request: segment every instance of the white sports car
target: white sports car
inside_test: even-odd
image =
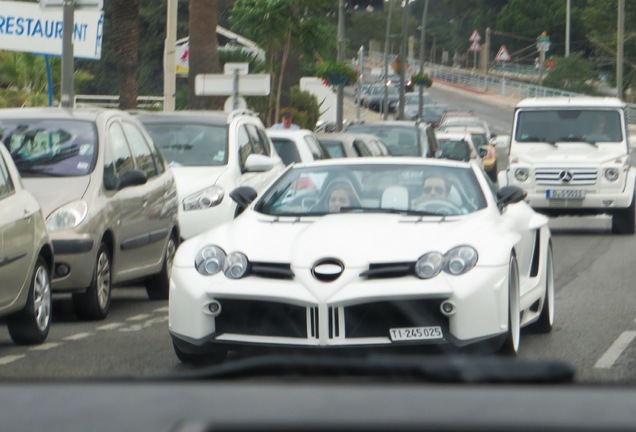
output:
[[[429,344],[451,347],[476,346],[517,354],[521,327],[531,324],[539,332],[549,332],[554,320],[554,284],[551,239],[547,218],[535,212],[523,201],[524,193],[517,187],[505,187],[496,192],[477,161],[464,162],[417,158],[363,158],[328,160],[290,166],[257,200],[254,189],[238,188],[231,194],[244,211],[234,220],[191,239],[180,245],[174,260],[169,297],[169,327],[177,357],[184,362],[222,361],[229,350],[250,346],[273,348],[359,349]]]

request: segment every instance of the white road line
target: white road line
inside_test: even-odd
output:
[[[622,353],[632,341],[636,336],[636,331],[625,331],[620,335],[601,357],[597,362],[594,367],[597,368],[611,368],[615,362]]]
[[[13,362],[17,360],[19,360],[25,357],[25,355],[10,355],[8,356],[0,357],[0,365],[6,365]]]
[[[58,342],[47,342],[49,343],[45,343],[29,348],[29,351],[44,351],[55,348],[62,345],[62,343]]]
[[[91,333],[78,333],[73,335],[72,335],[65,338],[62,340],[75,341],[80,340],[91,336],[93,334]]]
[[[122,323],[119,323],[115,322],[117,323],[112,323],[104,325],[97,327],[97,330],[111,330],[116,329],[126,324]]]
[[[164,307],[157,308],[153,311],[156,313],[160,313],[169,312],[169,308],[168,306],[164,306]]]
[[[141,314],[133,316],[132,316],[127,319],[127,321],[140,321],[150,317],[150,315],[148,314]]]

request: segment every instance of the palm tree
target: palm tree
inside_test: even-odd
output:
[[[138,90],[137,77],[137,72],[139,37],[139,12],[140,0],[111,0],[112,22],[116,23],[113,27],[114,30],[112,34],[113,44],[116,55],[119,85],[119,109],[133,109],[137,107]]]
[[[217,24],[217,0],[189,0],[189,75],[188,79],[189,91],[189,107],[193,109],[218,109],[220,104],[219,98],[202,96],[196,96],[195,91],[195,79],[198,74],[212,74],[220,71],[216,30]]]

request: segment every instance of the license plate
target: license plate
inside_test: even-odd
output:
[[[428,327],[397,328],[390,329],[390,337],[392,341],[418,340],[439,339],[443,338],[441,327],[437,326],[432,326]]]
[[[576,189],[558,189],[556,190],[546,190],[546,198],[551,199],[568,199],[581,200],[585,198],[585,191]]]

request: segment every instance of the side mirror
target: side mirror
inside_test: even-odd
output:
[[[271,158],[267,156],[258,154],[252,154],[248,156],[245,165],[245,172],[263,172],[271,170],[275,165],[275,161]]]
[[[237,207],[236,216],[243,212],[256,198],[257,194],[256,190],[250,187],[246,186],[243,186],[233,189],[230,194],[230,198],[237,203]]]
[[[144,185],[148,181],[147,177],[145,173],[139,170],[132,170],[123,174],[119,179],[117,186],[117,190],[121,190],[128,187],[133,186]]]
[[[498,190],[496,194],[497,198],[498,207],[502,208],[510,204],[516,203],[520,202],[524,200],[527,194],[520,188],[516,186],[504,186]]]

